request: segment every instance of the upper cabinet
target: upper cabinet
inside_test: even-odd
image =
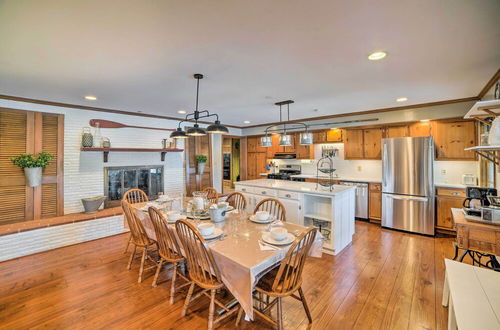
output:
[[[344,147],[345,159],[364,159],[363,129],[346,129],[345,134]]]
[[[393,126],[387,127],[385,137],[387,138],[391,138],[406,137],[410,136],[409,131],[409,126],[407,125],[403,126]]]
[[[410,125],[409,126],[409,136],[414,137],[424,137],[431,136],[431,122],[417,122]]]
[[[472,147],[477,145],[476,123],[473,121],[462,121],[438,121],[433,123],[433,130],[432,134],[434,138],[436,150],[436,160],[476,160],[476,156],[474,152],[463,150],[466,148]]]
[[[372,128],[368,129],[363,129],[363,137],[364,159],[381,159],[381,141],[383,137],[383,128]]]
[[[331,129],[326,131],[326,138],[327,142],[332,143],[338,143],[343,142],[343,130],[338,128],[334,128],[336,129]]]
[[[247,137],[247,151],[250,152],[267,152],[267,148],[265,147],[261,147],[260,144],[260,137],[258,136]]]
[[[313,143],[318,144],[325,143],[329,142],[327,140],[327,132],[326,130],[323,130],[319,131],[314,131],[313,134]]]

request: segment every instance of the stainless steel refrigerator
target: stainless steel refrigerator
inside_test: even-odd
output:
[[[430,235],[434,235],[434,192],[433,175],[434,143],[432,137],[406,137],[402,138],[386,138],[382,140],[382,165],[383,169],[382,196],[382,226],[412,232]]]

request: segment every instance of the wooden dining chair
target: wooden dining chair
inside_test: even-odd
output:
[[[132,263],[134,259],[137,248],[143,249],[141,259],[139,273],[138,283],[141,283],[144,270],[145,262],[147,260],[152,261],[154,265],[146,269],[157,267],[156,263],[150,253],[149,249],[157,243],[149,238],[140,219],[138,217],[136,211],[126,200],[122,200],[122,206],[126,220],[130,229],[131,237],[131,243],[133,244],[134,248],[129,260],[127,267],[130,271]]]
[[[227,196],[226,201],[227,202],[236,209],[241,210],[245,210],[247,205],[247,200],[245,196],[241,193],[237,192],[234,192]]]
[[[263,308],[258,308],[254,309],[255,313],[272,324],[279,329],[283,329],[282,312],[282,298],[290,296],[302,302],[307,317],[310,324],[312,323],[312,318],[301,286],[302,282],[302,273],[306,259],[316,235],[316,228],[310,228],[300,235],[291,246],[281,264],[266,274],[260,279],[255,288],[259,295],[256,299]],[[277,321],[273,320],[270,315],[273,305],[277,305]],[[243,311],[240,309],[236,322],[237,326],[241,319]],[[262,298],[262,294],[275,299],[271,301],[267,299],[265,303]],[[294,293],[298,291],[299,297]]]
[[[172,263],[172,273],[170,295],[170,305],[174,302],[175,291],[191,284],[191,281],[180,272],[177,271],[179,267],[183,266],[185,260],[181,253],[181,250],[175,235],[174,229],[169,226],[166,220],[160,211],[154,207],[149,207],[148,212],[155,231],[157,245],[160,258],[153,281],[152,286],[156,288],[159,274],[164,263]],[[176,281],[177,275],[187,282],[176,288]]]
[[[208,201],[213,204],[214,203],[218,203],[219,199],[217,190],[211,187],[206,187],[208,188],[203,189],[203,191],[208,193],[207,198]]]
[[[144,191],[140,189],[135,188],[129,190],[123,195],[122,200],[126,201],[130,204],[140,203],[149,201],[149,199],[147,195]],[[124,253],[127,253],[132,237],[130,236],[125,249]]]
[[[220,272],[214,260],[212,253],[207,249],[203,238],[192,224],[185,220],[178,220],[175,225],[177,234],[181,242],[187,263],[189,277],[192,282],[189,289],[182,311],[182,318],[186,315],[189,304],[201,296],[204,295],[210,299],[208,329],[212,329],[214,324],[222,320],[231,315],[238,310],[239,306],[237,305],[229,309],[222,302],[215,298],[216,291],[224,288],[221,278]],[[215,303],[226,311],[222,316],[214,319]],[[195,285],[200,287],[202,290],[193,296]]]
[[[286,211],[283,205],[279,200],[272,198],[267,198],[265,199],[264,199],[258,203],[254,210],[254,214],[258,211],[267,211],[277,219],[282,221],[285,222],[286,220]]]

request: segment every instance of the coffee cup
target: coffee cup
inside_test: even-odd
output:
[[[180,211],[169,211],[167,212],[166,213],[167,219],[170,221],[176,221],[180,219],[181,219],[181,215]]]
[[[277,228],[273,228],[270,233],[272,238],[277,241],[281,241],[285,239],[287,237],[288,233],[287,229],[283,227],[279,227]]]
[[[255,214],[258,220],[259,220],[263,221],[268,220],[270,215],[268,211],[257,211]]]
[[[210,235],[214,233],[215,227],[213,224],[209,223],[203,223],[199,225],[198,224],[198,229],[203,236],[205,236]]]

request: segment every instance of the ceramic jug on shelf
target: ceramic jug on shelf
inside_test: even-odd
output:
[[[489,132],[489,136],[488,141],[490,146],[496,146],[500,145],[500,117],[496,117],[493,122]]]

